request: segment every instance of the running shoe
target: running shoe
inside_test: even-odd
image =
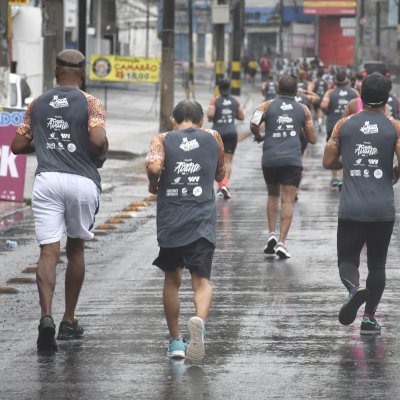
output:
[[[278,242],[277,239],[275,232],[272,232],[268,234],[267,239],[267,243],[263,250],[265,254],[275,254],[275,250],[274,249]]]
[[[217,197],[223,198],[224,196],[224,195],[221,190],[222,189],[218,189],[217,192]]]
[[[354,322],[357,315],[358,310],[360,307],[367,299],[369,292],[366,288],[358,288],[355,292],[350,294],[340,310],[338,318],[340,323],[343,325],[349,325]]]
[[[199,363],[203,360],[205,352],[204,340],[205,328],[203,320],[196,316],[189,319],[187,326],[189,333],[190,337],[186,352],[187,358],[193,362]]]
[[[179,339],[174,339],[170,340],[167,353],[167,356],[172,359],[181,359],[185,358],[186,346],[186,345],[185,341],[181,338]]]
[[[338,186],[338,182],[337,178],[332,178],[330,182],[330,186],[332,187],[336,187]]]
[[[57,345],[55,339],[55,335],[56,327],[54,323],[53,318],[49,315],[45,315],[40,319],[40,323],[38,327],[39,332],[37,342],[37,351],[57,351]]]
[[[362,320],[361,325],[360,334],[365,335],[371,335],[380,334],[381,332],[381,327],[378,323],[375,318],[371,317],[364,316]]]
[[[221,187],[221,191],[223,195],[224,199],[230,199],[231,197],[231,195],[228,188],[229,187],[223,186]]]
[[[274,248],[275,254],[281,259],[286,259],[291,258],[291,256],[286,247],[282,242],[278,242]]]
[[[337,183],[336,185],[339,189],[340,190],[343,184],[343,179],[341,178],[336,178]]]
[[[60,324],[57,339],[60,340],[70,340],[79,339],[83,336],[84,330],[78,323],[78,320],[74,319],[75,320],[71,323],[67,321],[62,321]]]

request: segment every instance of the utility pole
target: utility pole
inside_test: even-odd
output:
[[[147,0],[146,11],[146,53],[145,55],[147,59],[149,56],[149,39],[150,21],[150,0]]]
[[[232,94],[237,95],[241,95],[241,62],[243,39],[243,0],[236,0],[233,11],[233,45],[232,52],[231,75],[231,90]]]
[[[189,11],[188,9],[189,27],[189,98],[191,92],[194,100],[195,99],[194,66],[193,43],[193,7],[192,0],[188,0],[188,5]]]
[[[10,64],[8,46],[8,17],[9,9],[8,0],[0,2],[0,77],[2,77],[0,80],[0,105],[5,104],[7,100],[8,94],[8,88],[9,66]]]
[[[280,0],[279,3],[279,52],[281,57],[283,58],[283,33],[284,13],[284,7],[283,0]]]
[[[43,54],[43,92],[53,88],[54,71],[56,63],[56,56],[64,47],[64,21],[63,0],[42,0],[42,18]]]
[[[86,30],[87,8],[87,4],[86,0],[79,0],[78,11],[78,49],[86,58]],[[86,81],[83,81],[81,86],[81,90],[85,91],[86,89]]]
[[[163,0],[163,16],[162,39],[161,77],[160,102],[160,123],[159,127],[161,133],[172,129],[170,116],[172,116],[174,101],[174,63],[175,59],[174,48],[175,3],[175,0]]]
[[[361,1],[357,1],[356,9],[355,28],[355,38],[354,61],[354,65],[357,67],[361,62],[363,54],[363,48],[364,26],[364,0],[359,0]]]
[[[221,12],[223,7],[220,6],[225,6],[224,0],[217,0],[217,4],[214,10],[216,17],[216,22],[213,21],[214,25],[214,33],[215,57],[215,67],[214,71],[215,75],[215,95],[219,95],[218,83],[220,79],[224,77],[224,70],[225,36],[225,23],[228,23],[229,21],[225,22]]]

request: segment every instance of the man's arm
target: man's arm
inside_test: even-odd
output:
[[[393,185],[397,183],[400,177],[400,123],[392,118],[392,122],[394,125],[396,129],[397,133],[397,140],[395,148],[395,152],[397,159],[397,165],[393,168],[393,172],[392,183]]]
[[[93,157],[94,157],[97,168],[101,168],[106,160],[107,156],[107,152],[109,147],[108,140],[106,136],[106,132],[104,128],[96,126],[89,130],[89,139],[91,144]]]
[[[339,136],[343,125],[349,118],[339,120],[335,126],[331,136],[325,147],[323,159],[323,166],[325,169],[338,170],[342,169],[343,165],[340,159],[341,153],[341,149]]]
[[[239,121],[243,121],[245,117],[244,112],[244,111],[241,105],[238,100],[238,106],[236,114],[235,118],[236,117]]]
[[[325,94],[321,102],[320,108],[321,108],[323,112],[327,112],[329,106],[330,100],[330,96],[332,92],[333,89],[329,89]]]
[[[263,139],[260,133],[260,127],[263,122],[264,122],[265,118],[265,113],[269,106],[272,101],[270,100],[259,105],[255,111],[254,112],[252,117],[250,121],[250,129],[254,137],[254,141],[261,142]]]
[[[216,107],[216,98],[214,95],[210,101],[209,106],[207,112],[207,117],[209,122],[212,122],[215,115]]]
[[[147,174],[149,182],[148,188],[149,192],[153,194],[157,194],[158,188],[158,183],[161,176],[165,158],[165,151],[163,142],[165,137],[167,133],[163,133],[154,137],[151,142],[149,148],[146,158],[146,166]]]
[[[303,127],[304,133],[306,138],[309,143],[314,144],[316,143],[317,139],[317,137],[314,130],[314,126],[312,116],[310,111],[306,105],[302,104],[301,105],[305,114],[305,119]]]
[[[217,167],[215,175],[215,181],[220,182],[224,179],[226,172],[225,160],[224,155],[224,147],[222,139],[220,135],[217,131],[211,131],[214,135],[219,147],[219,155]]]
[[[24,116],[22,124],[17,128],[16,133],[11,145],[11,149],[14,154],[27,154],[35,152],[34,142],[32,142],[33,138],[32,131],[32,123],[31,116],[33,101],[29,106]]]

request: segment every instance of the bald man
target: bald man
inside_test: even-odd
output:
[[[108,146],[105,128],[105,109],[99,100],[79,89],[85,79],[85,56],[77,50],[64,50],[57,55],[55,73],[57,85],[34,100],[28,108],[22,124],[17,129],[12,145],[13,154],[36,153],[38,163],[32,195],[32,207],[35,219],[35,229],[40,252],[36,275],[41,309],[41,317],[38,329],[37,350],[42,351],[57,351],[55,336],[56,327],[52,317],[52,301],[55,289],[56,269],[60,254],[60,241],[65,231],[67,236],[66,251],[68,262],[65,278],[65,311],[59,327],[57,340],[81,339],[84,330],[78,323],[74,315],[85,273],[84,242],[93,238],[92,228],[99,205],[101,182],[98,170],[104,163]]]

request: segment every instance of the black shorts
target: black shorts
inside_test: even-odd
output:
[[[263,173],[266,184],[272,185],[276,185],[280,184],[283,185],[299,187],[302,175],[302,167],[294,166],[284,166],[280,167],[263,167]]]
[[[195,272],[202,277],[210,279],[212,263],[215,247],[211,242],[204,238],[201,238],[187,245],[181,247],[167,248],[161,247],[158,257],[154,260],[153,264],[165,272],[169,272],[174,271],[178,268],[186,268],[191,272],[189,273]]]
[[[227,154],[231,154],[233,155],[237,146],[238,141],[238,137],[237,133],[227,133],[229,134],[225,134],[221,135],[222,140],[224,145],[224,152]]]

